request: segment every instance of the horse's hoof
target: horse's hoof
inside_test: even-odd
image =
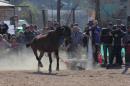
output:
[[[56,69],[56,71],[61,71],[58,69]]]
[[[43,67],[43,64],[39,64],[39,67]]]
[[[51,68],[50,70],[49,68],[49,74],[53,73],[52,72]]]
[[[51,72],[53,71],[49,71],[49,74],[53,73]]]
[[[40,65],[40,67],[43,67],[43,65]]]
[[[127,66],[123,71],[122,74],[126,74],[126,73],[128,70]]]
[[[59,71],[59,68],[56,68],[56,71]]]

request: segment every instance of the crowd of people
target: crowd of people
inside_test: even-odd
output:
[[[8,33],[8,29],[9,29],[8,25],[6,23],[2,22],[0,25],[0,57],[2,57],[9,53],[10,54],[17,54],[21,53],[19,52],[25,45],[25,44],[30,42],[34,37],[40,33],[36,25],[32,25],[26,26],[25,24],[21,27],[23,27],[23,31],[17,32],[16,34],[12,34]]]
[[[113,67],[117,67],[121,68],[123,64],[130,65],[130,51],[129,53],[130,49],[130,28],[129,26],[125,27],[127,26],[121,23],[123,22],[119,19],[116,19],[116,23],[114,24],[111,22],[109,22],[107,26],[104,28],[103,28],[98,25],[98,21],[97,20],[89,21],[89,22],[84,32],[85,32],[85,39],[87,39],[87,41],[85,41],[86,47],[90,45],[86,44],[87,43],[89,38],[93,39],[92,40],[92,47],[93,51],[94,63],[98,63],[102,60],[101,66],[109,68]],[[125,55],[123,56],[122,56],[122,49],[126,50],[124,51]],[[101,45],[103,48],[103,53],[101,50]],[[102,53],[102,57],[101,59],[100,53]],[[125,57],[125,61],[124,62],[123,57],[124,57]]]
[[[67,47],[68,55],[69,59],[78,58],[82,58],[80,51],[82,46],[86,48],[88,51],[88,42],[90,38],[92,42],[93,55],[94,59],[94,64],[97,63],[95,64],[99,63],[99,54],[102,53],[102,65],[106,67],[117,66],[121,67],[122,64],[124,64],[123,59],[121,53],[121,51],[124,47],[125,51],[125,63],[128,65],[130,65],[130,26],[126,27],[126,25],[122,24],[121,20],[117,18],[116,23],[116,24],[111,23],[113,22],[109,22],[107,26],[104,28],[100,27],[97,20],[95,20],[89,21],[89,22],[85,28],[84,31],[81,31],[81,29],[77,23],[76,25],[76,23],[69,26],[70,27],[72,32],[71,35],[71,44],[68,46]],[[17,34],[10,35],[8,32],[8,27],[3,21],[0,25],[0,51],[1,51],[0,55],[4,54],[5,50],[8,49],[6,50],[10,49],[10,51],[18,52],[18,49],[21,48],[31,41],[36,35],[41,34],[39,33],[45,34],[48,32],[46,31],[54,30],[61,25],[55,21],[54,22],[48,21],[47,27],[42,28],[44,29],[43,32],[39,31],[38,27],[35,25],[26,26],[25,24],[22,26],[24,31]],[[103,52],[101,52],[101,46],[103,46]]]
[[[130,26],[125,27],[127,26],[121,23],[123,22],[119,19],[115,19],[116,23],[108,22],[108,25],[104,28],[100,27],[97,20],[95,20],[89,21],[89,22],[85,28],[84,31],[81,31],[80,26],[79,28],[78,24],[74,24],[70,26],[71,28],[72,34],[72,42],[68,49],[69,58],[82,58],[81,53],[79,53],[81,50],[81,46],[84,46],[88,49],[90,45],[88,45],[89,39],[90,38],[92,42],[92,50],[94,62],[93,64],[98,64],[100,63],[102,67],[106,67],[109,68],[113,67],[117,67],[121,68],[123,64],[130,65]],[[123,48],[125,50],[124,55],[123,57],[122,52]],[[91,52],[87,52],[87,54],[89,53]],[[125,61],[124,59],[125,56]]]

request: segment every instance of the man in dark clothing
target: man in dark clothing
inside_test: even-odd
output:
[[[108,58],[107,58],[107,55],[109,53],[109,59],[111,58],[111,50],[112,50],[112,40],[113,40],[111,32],[112,32],[112,28],[113,26],[112,26],[112,23],[109,23],[108,27],[102,30],[102,34],[101,34],[101,41],[103,45],[103,52],[104,52],[104,66],[106,66],[108,64]],[[108,53],[107,53],[107,50],[108,50]],[[109,63],[111,63],[109,62]],[[110,60],[109,60],[110,61]]]
[[[113,43],[112,56],[110,60],[110,64],[113,64],[113,60],[115,56],[116,58],[116,65],[121,66],[122,64],[121,49],[122,51],[122,42],[124,34],[124,31],[122,30],[123,28],[119,22],[121,20],[117,20],[117,25],[114,25],[112,33],[113,39]]]
[[[1,32],[0,30],[1,34],[7,34],[8,32],[9,27],[8,26],[6,23],[2,22],[0,26]]]
[[[124,45],[125,49],[125,71],[124,69],[122,73],[125,74],[128,70],[129,67],[130,69],[130,26],[128,26],[128,31],[124,37],[123,40]]]
[[[125,61],[126,65],[129,65],[130,67],[130,26],[128,26],[128,31],[126,35],[124,36],[123,41],[125,49]]]
[[[26,27],[24,34],[25,38],[25,43],[30,43],[34,37],[35,36],[33,32],[30,31],[30,27]]]

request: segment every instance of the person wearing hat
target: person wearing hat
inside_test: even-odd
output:
[[[101,27],[98,26],[98,21],[96,20],[90,20],[92,21],[88,21],[90,22],[88,23],[86,28],[85,29],[85,35],[87,35],[89,39],[89,36],[92,40],[92,45],[93,51],[92,49],[93,54],[94,64],[96,63],[97,65],[98,61],[98,57],[100,50],[101,36],[101,31],[102,31]],[[87,48],[87,52],[89,50],[88,46],[86,46]],[[87,41],[86,42],[87,44]]]
[[[73,26],[71,29],[72,33],[71,31],[71,41],[72,41],[69,48],[68,49],[68,54],[70,59],[75,59],[73,58],[77,59],[81,59],[81,53],[80,53],[82,42],[83,37],[83,33],[81,32],[79,27],[77,26]]]
[[[113,49],[112,49],[112,57],[110,58],[110,64],[114,66],[121,67],[122,64],[122,56],[121,56],[121,50],[122,50],[122,40],[123,40],[123,36],[124,36],[124,31],[122,30],[124,28],[121,26],[121,20],[119,19],[116,20],[116,24],[113,26],[112,36],[113,36],[113,47],[112,47]],[[113,63],[113,59],[114,59],[114,57],[116,57],[116,62],[115,63]],[[114,64],[114,65],[113,65]]]

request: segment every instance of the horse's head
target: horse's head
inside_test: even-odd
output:
[[[60,38],[61,36],[63,40],[64,37],[65,46],[66,46],[71,43],[71,29],[67,26],[60,26],[62,27],[58,27],[56,30],[56,32]]]
[[[65,46],[66,46],[71,43],[71,29],[67,26],[62,26],[61,29],[62,29],[62,33],[64,37],[65,42]]]

